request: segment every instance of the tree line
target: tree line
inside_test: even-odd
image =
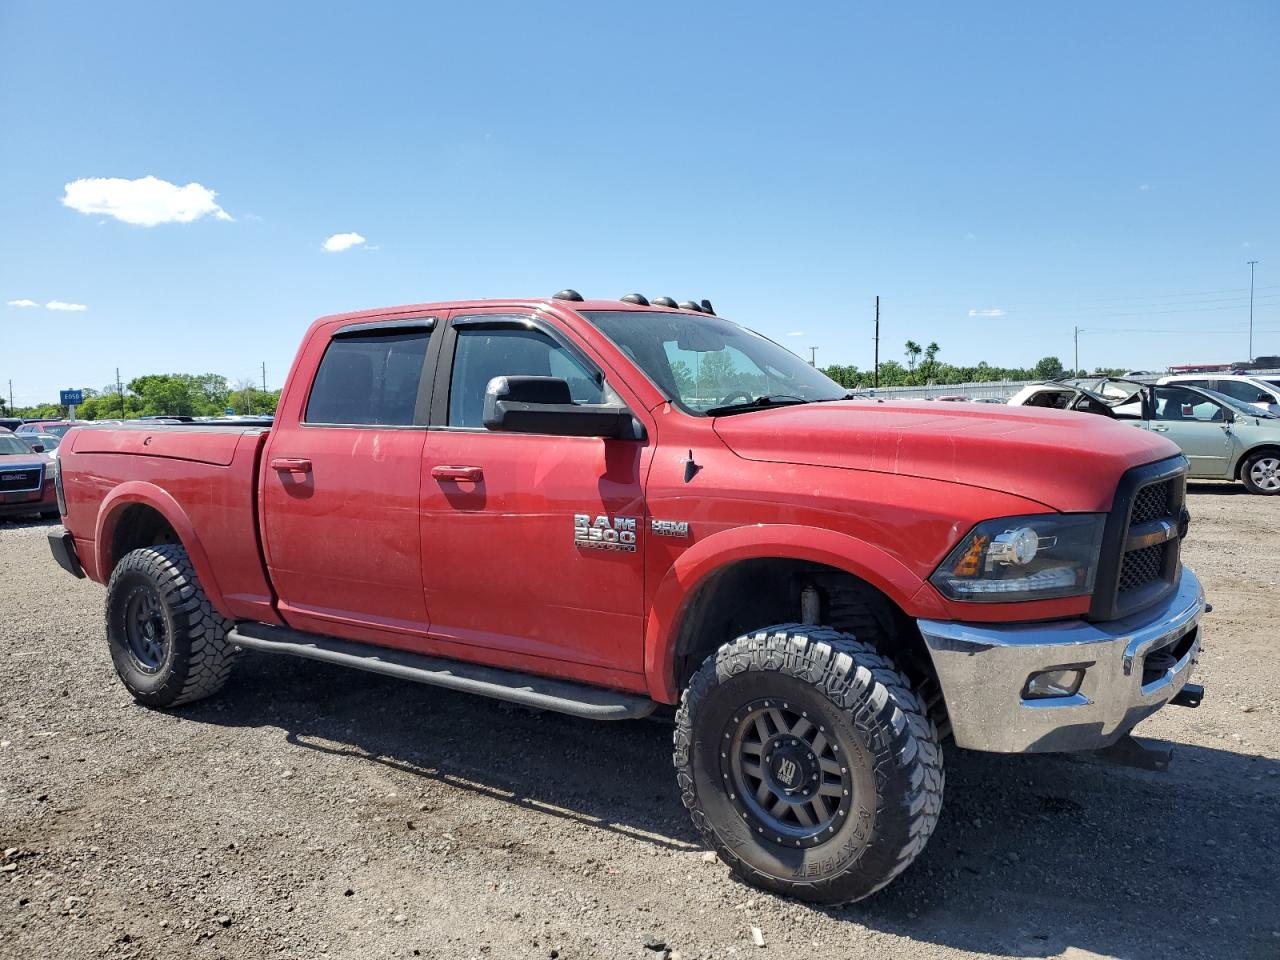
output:
[[[940,385],[1001,381],[1022,381],[1094,376],[1123,376],[1124,368],[1096,368],[1092,371],[1065,368],[1057,356],[1045,356],[1031,367],[996,367],[983,361],[971,366],[954,365],[938,360],[940,346],[934,341],[923,347],[909,339],[904,350],[905,364],[891,359],[880,362],[878,382],[881,387]],[[821,369],[825,374],[842,386],[853,389],[872,387],[877,380],[873,369],[860,369],[855,365],[834,364]]]
[[[87,387],[81,388],[85,401],[76,408],[77,418],[86,420],[129,419],[144,416],[222,416],[229,410],[236,414],[261,414],[274,413],[280,397],[280,390],[264,391],[248,379],[233,383],[223,376],[215,374],[174,374],[146,374],[119,385],[112,383],[98,389]],[[0,414],[30,419],[55,418],[66,415],[66,408],[54,402],[15,408],[8,413],[5,399],[0,399]]]

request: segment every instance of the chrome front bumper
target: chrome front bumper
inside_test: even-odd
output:
[[[1192,571],[1183,566],[1178,590],[1166,602],[1128,618],[1100,624],[1076,620],[1004,625],[918,620],[937,673],[957,746],[995,752],[1054,752],[1098,749],[1109,746],[1174,697],[1187,684],[1200,649],[1200,619],[1206,608],[1202,587]],[[1085,669],[1078,693],[1049,699],[1024,699],[1028,679],[1037,672],[1071,666]],[[1167,669],[1147,668],[1146,658],[1163,651],[1177,657],[1160,656]]]

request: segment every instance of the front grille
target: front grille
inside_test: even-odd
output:
[[[1102,550],[1089,617],[1096,620],[1110,620],[1127,616],[1158,602],[1175,590],[1180,576],[1180,533],[1186,530],[1185,498],[1186,460],[1180,457],[1131,469],[1121,478],[1104,532]]]
[[[0,492],[19,492],[39,489],[42,484],[42,475],[43,471],[41,467],[25,467],[16,469],[0,469]]]
[[[1170,496],[1173,480],[1154,483],[1142,488],[1135,497],[1130,519],[1130,526],[1137,526],[1162,518],[1171,517]]]
[[[1163,571],[1168,544],[1162,543],[1126,553],[1122,562],[1118,590],[1121,595],[1140,588],[1159,579]]]

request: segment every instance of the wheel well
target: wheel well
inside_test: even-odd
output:
[[[721,568],[703,582],[687,606],[677,636],[674,665],[676,688],[682,691],[704,660],[723,644],[754,629],[775,624],[802,622],[802,596],[810,586],[816,590],[819,602],[817,623],[849,632],[893,659],[930,703],[941,701],[932,662],[915,622],[880,590],[845,570],[811,562],[781,558],[741,560]]]
[[[181,544],[180,538],[172,526],[157,509],[143,504],[132,504],[124,508],[114,525],[109,558],[109,569],[113,570],[122,558],[130,552],[140,548],[165,544]]]
[[[1242,478],[1244,465],[1251,458],[1260,453],[1268,453],[1280,457],[1280,446],[1272,444],[1265,444],[1247,450],[1238,460],[1235,470],[1235,478],[1238,480]]]

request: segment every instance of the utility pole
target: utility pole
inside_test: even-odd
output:
[[[11,416],[14,409],[14,403],[12,381],[10,378],[8,382],[9,392],[9,406],[10,414]]]
[[[117,366],[116,371],[116,379],[121,418],[125,419],[125,408],[123,396],[123,391],[119,368]]]
[[[877,294],[875,304],[875,334],[874,341],[875,345],[874,360],[874,387],[878,388],[879,384],[879,353],[880,331],[880,298]]]
[[[1252,343],[1253,341],[1253,317],[1254,295],[1254,270],[1257,260],[1247,261],[1250,266],[1250,298],[1249,321],[1249,343],[1248,360],[1252,363],[1254,356]]]
[[[267,393],[267,388],[265,366],[265,361],[262,364],[262,389],[264,393]]]
[[[816,368],[816,350],[819,349],[815,346],[810,346],[811,354],[811,360],[810,362],[811,366]]]
[[[1073,327],[1074,333],[1074,349],[1073,372],[1073,378],[1079,376],[1078,347],[1079,326]]]

